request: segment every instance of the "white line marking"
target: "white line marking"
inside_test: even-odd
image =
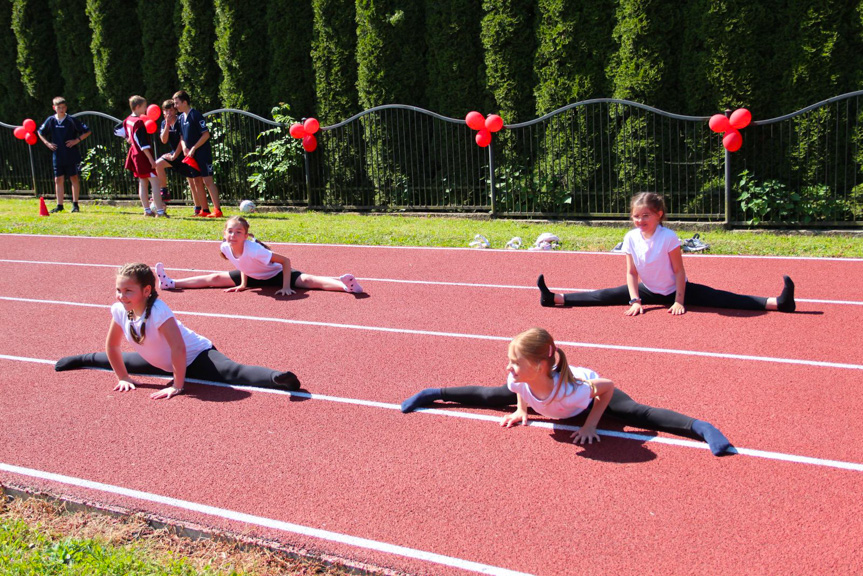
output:
[[[143,501],[151,502],[215,517],[325,540],[361,548],[457,568],[479,573],[507,576],[523,576],[525,573],[425,551],[287,522],[227,509],[108,484],[4,463],[0,463],[0,470],[20,475],[123,496]]]
[[[536,286],[510,285],[479,283],[417,280],[359,277],[365,282],[377,282],[442,286],[473,287],[483,288],[537,290]],[[120,269],[121,265],[105,264],[94,264],[65,262],[0,259],[0,263],[14,263],[21,264],[87,267]],[[852,301],[817,299],[808,299],[796,298],[796,302],[802,302],[839,305],[850,305],[863,306],[863,301]],[[178,268],[166,268],[167,271],[207,274],[226,272],[226,270]],[[586,292],[596,290],[593,288],[579,288],[557,287],[551,286],[550,290],[558,292]]]
[[[301,398],[390,410],[400,411],[400,405],[391,403],[302,392],[290,392],[278,390],[235,385],[205,380],[187,378],[187,382],[248,392],[292,396]],[[768,459],[815,465],[863,472],[863,463],[826,459],[776,452],[733,447],[731,453]],[[632,440],[647,443],[656,443],[704,450],[708,449],[707,444],[698,441],[600,429],[596,433],[606,436]],[[429,408],[421,408],[415,412],[448,417],[489,422],[499,424],[502,417],[461,411]],[[553,422],[534,421],[528,423],[529,427],[554,430],[575,431],[581,427]],[[0,359],[41,364],[49,364],[54,365],[55,361],[43,359],[5,355],[0,354]],[[143,375],[149,378],[170,380],[170,376]],[[93,368],[92,370],[108,372],[112,371]]]
[[[369,245],[351,244],[273,242],[263,239],[269,245],[312,247],[359,248],[366,249],[403,250],[459,251],[517,254],[575,254],[620,257],[621,253],[556,250],[529,251],[525,250],[488,249],[481,250],[465,247],[404,246]],[[43,238],[56,238],[98,240],[138,241],[151,242],[173,242],[216,243],[218,239],[208,240],[192,239],[150,238],[122,237],[99,237],[64,235],[9,233],[2,233],[0,236],[13,236]],[[786,260],[854,262],[863,262],[863,258],[788,256],[735,255],[708,254],[700,253],[696,255],[688,255],[695,258],[757,259],[774,260]],[[621,232],[622,239],[625,232]]]
[[[666,348],[643,347],[598,343],[558,340],[557,345],[595,349],[627,351],[641,353],[656,353],[774,363],[844,369],[863,370],[863,365],[812,360],[772,357]],[[243,320],[344,329],[401,334],[509,342],[512,336],[500,336],[436,331],[336,323],[220,313],[221,314],[174,310],[174,314],[200,317]],[[110,309],[109,305],[0,296],[0,300],[19,302]]]

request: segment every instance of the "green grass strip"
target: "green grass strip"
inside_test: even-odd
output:
[[[595,226],[559,221],[535,222],[531,221],[411,215],[328,213],[307,212],[301,213],[263,212],[248,215],[252,232],[262,241],[407,246],[466,247],[476,234],[482,234],[489,239],[493,248],[502,248],[513,236],[520,236],[527,248],[542,232],[553,232],[560,237],[566,250],[591,251],[607,251],[620,241],[630,226],[622,221],[619,226]],[[0,199],[0,232],[39,234],[220,240],[224,220],[190,218],[191,208],[184,206],[170,206],[171,219],[144,218],[140,207],[82,204],[82,213],[70,214],[71,202],[67,200],[65,212],[45,217],[38,216],[38,199]],[[854,233],[731,231],[711,229],[699,231],[703,240],[711,244],[710,254],[840,257],[863,257],[863,237]],[[673,226],[681,238],[689,237],[696,226]],[[238,214],[238,210],[225,210],[226,215]]]

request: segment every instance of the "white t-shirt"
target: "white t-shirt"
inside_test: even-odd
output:
[[[674,272],[668,253],[681,245],[677,234],[660,224],[650,239],[644,239],[640,229],[636,228],[626,234],[623,241],[622,251],[632,257],[642,283],[652,292],[656,294],[668,295],[676,291],[676,284]]]
[[[573,417],[585,410],[592,400],[590,387],[583,383],[567,384],[565,390],[559,390],[560,380],[560,374],[556,371],[553,376],[554,386],[548,398],[544,400],[537,399],[533,394],[529,386],[523,382],[516,382],[511,374],[508,377],[507,386],[509,390],[518,394],[525,400],[528,405],[541,415],[555,419],[563,419]],[[568,366],[570,370],[577,380],[581,381],[599,378],[598,374],[588,368]]]
[[[245,240],[244,245],[243,253],[238,259],[233,255],[229,242],[223,242],[220,247],[221,251],[232,264],[239,270],[248,276],[260,280],[266,280],[272,278],[284,270],[280,263],[271,263],[272,252],[258,243],[252,240]]]
[[[129,320],[127,313],[123,305],[119,302],[114,303],[110,309],[115,323],[121,327],[127,340],[138,354],[150,364],[168,372],[172,372],[171,350],[167,341],[159,331],[159,327],[167,320],[174,317],[173,313],[167,305],[161,299],[157,299],[153,305],[150,314],[146,319],[146,333],[143,342],[137,344],[132,338],[129,325],[133,324],[139,335],[143,318],[139,318],[133,321]],[[188,366],[200,353],[213,347],[212,342],[190,330],[177,320],[176,322],[184,341],[186,349],[186,365]]]

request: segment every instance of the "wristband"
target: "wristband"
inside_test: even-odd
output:
[[[641,298],[634,298],[630,300],[629,303],[631,305],[635,303],[641,303]]]

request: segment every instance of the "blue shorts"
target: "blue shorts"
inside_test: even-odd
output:
[[[70,177],[74,176],[78,176],[80,172],[80,163],[70,163],[57,165],[57,163],[53,164],[54,176],[57,177],[61,177],[66,176]]]
[[[182,158],[178,156],[178,158],[174,160],[164,159],[177,174],[185,178],[189,178],[196,177],[193,175],[198,173],[186,164],[182,162]],[[160,157],[159,160],[163,160]]]

